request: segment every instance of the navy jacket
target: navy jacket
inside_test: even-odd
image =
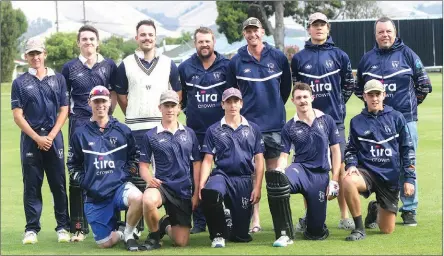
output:
[[[416,178],[415,167],[415,153],[406,122],[402,114],[389,106],[385,105],[383,110],[375,114],[368,112],[366,108],[359,114],[351,119],[350,126],[349,140],[345,152],[346,171],[351,166],[361,167],[369,171],[374,173],[385,181],[392,187],[397,187],[399,179],[401,168],[403,168],[406,182],[413,184]]]
[[[222,94],[228,87],[226,81],[226,76],[229,60],[215,51],[216,58],[213,64],[205,71],[201,61],[196,53],[178,66],[180,80],[182,87],[182,91],[183,101],[182,108],[186,109],[186,125],[194,130],[199,139],[200,136],[202,142],[207,128],[219,120],[224,116],[224,112],[221,106]]]
[[[390,49],[379,49],[378,44],[363,56],[358,66],[357,75],[357,85],[355,89],[355,95],[362,99],[364,85],[368,80],[375,79],[381,80],[384,85],[387,95],[384,102],[403,114],[407,122],[417,121],[417,105],[421,104],[426,97],[428,93],[432,92],[432,85],[425,69],[420,59],[409,47],[404,44],[398,37]]]
[[[110,116],[110,120],[106,126],[104,132],[100,132],[97,122],[89,122],[84,126],[77,129],[72,136],[71,134],[67,163],[68,170],[71,178],[79,183],[81,188],[86,189],[87,202],[97,202],[112,197],[117,188],[130,179],[131,175],[137,173],[139,157],[139,151],[136,147],[135,140],[129,128]]]
[[[286,119],[285,104],[291,92],[291,75],[289,63],[283,52],[270,46],[266,42],[261,53],[260,62],[248,53],[247,46],[241,47],[236,55],[230,60],[227,76],[227,82],[230,87],[236,87],[241,91],[243,99],[243,107],[240,112],[247,120],[255,123],[259,126],[262,132],[272,132],[281,131],[285,123]]]
[[[348,55],[343,51],[334,45],[332,38],[328,37],[326,42],[321,45],[315,45],[309,39],[305,44],[305,48],[293,56],[291,64],[293,82],[301,82],[309,84],[312,89],[314,98],[313,107],[331,116],[337,124],[343,124],[346,114],[346,104],[353,92],[355,84],[350,61]]]

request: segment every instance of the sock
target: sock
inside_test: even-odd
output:
[[[157,241],[161,240],[160,239],[160,235],[159,230],[158,230],[154,232],[150,232],[149,234],[149,238],[153,239]]]
[[[354,217],[353,218],[355,224],[355,228],[359,230],[364,231],[364,228],[362,220],[362,215],[358,215],[360,216]]]
[[[130,226],[127,222],[126,225],[123,235],[124,233],[124,239],[125,243],[128,239],[134,239],[134,235],[133,235],[135,227],[136,226]]]
[[[122,231],[116,231],[117,235],[119,236],[119,240],[122,241],[124,240],[124,235]]]

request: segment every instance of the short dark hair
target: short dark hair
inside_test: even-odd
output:
[[[196,43],[196,37],[197,33],[207,34],[211,34],[214,41],[214,34],[212,30],[210,28],[206,27],[200,27],[196,29],[194,33],[194,40]]]
[[[157,32],[155,24],[153,20],[142,20],[137,24],[136,29],[136,33],[138,33],[138,29],[143,25],[152,26],[154,28],[155,32]]]
[[[312,95],[312,88],[308,84],[300,82],[295,82],[292,91],[292,98],[294,98],[294,93],[296,90],[309,91],[310,95]]]
[[[391,22],[394,28],[395,36],[397,33],[396,26],[393,20],[390,18],[386,16],[382,16],[384,17],[381,17],[377,20],[375,21],[374,26],[374,32],[376,35],[376,26],[378,22]]]
[[[99,35],[98,30],[94,27],[90,25],[85,25],[81,27],[78,32],[77,37],[77,41],[80,41],[80,34],[85,31],[89,31],[94,33],[96,36],[98,41],[99,39]]]

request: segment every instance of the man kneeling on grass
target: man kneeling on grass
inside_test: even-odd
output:
[[[412,142],[408,133],[408,127],[402,114],[391,107],[383,104],[386,94],[383,84],[377,80],[370,80],[365,84],[363,97],[367,105],[362,112],[350,120],[349,142],[345,151],[346,175],[342,183],[347,204],[353,217],[356,227],[346,239],[348,241],[354,241],[364,239],[366,235],[362,221],[359,193],[367,199],[373,191],[376,195],[376,201],[371,201],[368,206],[368,211],[365,223],[365,228],[376,228],[376,221],[381,232],[388,235],[394,231],[399,198],[399,183],[401,168],[403,168],[405,177],[404,190],[405,196],[411,196],[414,192],[414,182],[416,178],[415,167],[415,153]]]
[[[119,122],[114,118],[108,115],[111,104],[110,90],[103,86],[96,86],[91,90],[88,102],[92,109],[92,116],[89,122],[75,131],[71,136],[67,164],[71,178],[81,186],[86,192],[84,207],[85,214],[93,232],[96,243],[102,248],[108,248],[113,246],[121,240],[124,240],[128,250],[133,251],[139,251],[139,246],[134,238],[133,232],[142,215],[142,193],[136,186],[129,182],[131,175],[137,173],[138,151],[130,129],[126,125]],[[124,231],[116,231],[117,224],[116,211],[128,210],[126,217],[126,227]]]

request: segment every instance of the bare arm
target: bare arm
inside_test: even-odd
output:
[[[50,146],[52,143],[45,137],[47,136],[41,136],[36,133],[30,126],[28,122],[25,119],[23,115],[23,110],[20,108],[14,108],[13,110],[13,114],[14,120],[18,127],[33,140],[38,144],[38,148],[46,151],[49,150]]]
[[[52,130],[51,131],[48,135],[49,139],[53,140],[57,135],[63,126],[68,116],[68,111],[69,107],[67,106],[61,106],[60,109],[56,122]]]
[[[277,169],[281,171],[284,171],[287,166],[288,159],[289,155],[288,153],[281,152],[280,156],[279,157],[277,165]]]
[[[332,155],[332,180],[334,181],[338,181],[339,179],[339,173],[341,165],[341,155],[339,143],[334,145],[330,146],[330,150]]]
[[[157,188],[160,186],[162,182],[159,180],[153,177],[149,170],[149,168],[150,164],[148,163],[143,162],[139,162],[139,173],[142,179],[147,183],[148,187]]]
[[[114,112],[115,108],[117,104],[117,93],[115,91],[111,91],[111,106],[109,112],[109,113],[111,116]]]
[[[126,110],[128,103],[127,95],[117,94],[117,101],[124,115],[126,116]]]

